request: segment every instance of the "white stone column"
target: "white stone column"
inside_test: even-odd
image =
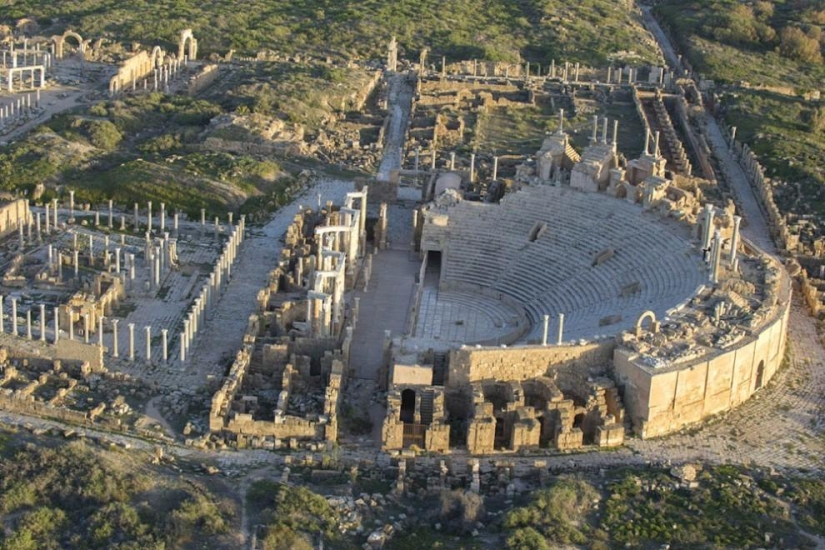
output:
[[[190,322],[189,318],[184,319],[184,339],[187,350],[191,343]]]
[[[714,284],[719,283],[719,275],[721,260],[722,237],[720,232],[718,229],[714,235],[711,253],[712,255],[711,260],[710,281]]]
[[[87,345],[90,341],[90,317],[88,313],[83,314],[84,324],[84,341]]]
[[[145,334],[146,361],[151,361],[151,326],[145,326],[144,328]]]
[[[58,221],[58,201],[55,197],[55,199],[53,199],[53,223],[55,230],[58,230],[59,226]]]
[[[152,202],[148,200],[147,205],[147,232],[149,233],[151,232],[153,228],[152,211]]]
[[[98,346],[102,349],[104,346],[104,318],[101,314],[98,319]]]
[[[549,326],[549,322],[550,316],[546,314],[543,317],[543,330],[542,345],[545,346],[547,345],[548,334]]]
[[[14,336],[18,336],[17,315],[17,303],[18,297],[10,297],[12,304],[12,333]]]
[[[134,323],[128,323],[129,335],[129,360],[134,362],[134,327],[135,327]]]
[[[113,228],[113,200],[110,199],[108,202],[108,226],[110,229]]]
[[[113,319],[112,322],[113,328],[112,332],[113,336],[112,349],[112,357],[116,358],[119,356],[118,343],[118,327],[119,319]]]
[[[53,342],[56,344],[59,340],[59,307],[54,307],[54,337]]]
[[[50,226],[50,208],[48,203],[45,203],[45,230],[46,234],[50,234],[51,233]]]
[[[39,307],[40,309],[40,340],[44,342],[46,341],[46,315],[45,304],[41,303]]]
[[[557,345],[561,345],[563,341],[564,313],[559,313],[558,319],[559,321],[558,326]]]
[[[740,226],[742,218],[739,216],[733,216],[733,230],[731,239],[730,262],[730,266],[733,267],[736,261],[739,241],[740,235]]]
[[[79,274],[79,261],[78,254],[79,254],[77,250],[74,250],[73,253],[74,275],[75,278],[77,278]]]
[[[179,356],[181,362],[185,362],[186,358],[186,340],[185,331],[181,331],[179,336],[180,352]]]
[[[164,362],[168,362],[168,341],[167,339],[168,329],[161,329],[162,341],[162,357]]]

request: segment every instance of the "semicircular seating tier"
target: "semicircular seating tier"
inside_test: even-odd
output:
[[[706,279],[706,271],[696,248],[689,242],[689,228],[662,219],[656,214],[643,212],[641,207],[609,196],[550,186],[527,187],[505,197],[499,205],[464,201],[449,210],[449,236],[442,260],[442,288],[478,285],[510,297],[522,305],[533,327],[520,341],[534,341],[542,337],[544,314],[551,315],[551,327],[556,326],[558,313],[565,314],[564,341],[613,335],[633,327],[641,313],[652,309],[660,319],[670,309],[691,297]],[[594,260],[610,248],[613,255],[599,263]],[[551,328],[549,342],[556,342],[556,330]]]

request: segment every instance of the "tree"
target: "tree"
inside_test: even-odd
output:
[[[784,56],[798,61],[817,64],[822,63],[823,58],[821,53],[819,41],[810,37],[798,27],[784,27],[780,34],[780,40],[779,53]]]
[[[108,120],[102,121],[92,121],[88,130],[90,141],[95,147],[109,151],[114,150],[120,142],[122,137],[116,126]]]
[[[526,527],[516,530],[506,539],[507,550],[551,550],[544,537],[532,527]]]

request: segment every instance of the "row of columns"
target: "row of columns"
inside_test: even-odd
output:
[[[523,68],[523,76],[527,79],[533,77],[558,78],[565,83],[579,83],[581,67],[580,63],[565,62],[557,67],[554,58],[545,70],[541,64],[526,62]],[[603,83],[620,85],[625,84],[631,85],[639,82],[638,69],[631,67],[618,67],[608,66],[606,70],[606,77]],[[673,80],[674,74],[659,67],[655,67],[645,83],[662,85]],[[447,78],[447,62],[446,57],[442,57],[441,64],[441,78]],[[473,77],[479,78],[479,60],[473,60]],[[510,67],[505,66],[504,78],[510,78]]]
[[[35,92],[26,94],[17,98],[8,104],[0,106],[0,134],[12,129],[16,122],[17,123],[21,121],[25,118],[30,118],[33,114],[35,109],[40,109],[40,90],[36,90]]]
[[[563,313],[558,313],[558,322],[556,344],[560,346],[563,342],[564,316],[565,317]],[[545,314],[543,317],[543,327],[542,346],[548,346],[548,336],[550,324],[550,315]]]
[[[167,232],[167,215],[165,203],[160,203],[160,207],[158,217],[158,228],[161,233]],[[146,228],[147,232],[152,232],[155,228],[155,222],[153,216],[153,206],[151,201],[148,200],[146,214]],[[139,205],[136,201],[133,207],[134,211],[133,218],[133,222],[134,232],[140,231]],[[177,236],[179,229],[179,213],[175,212],[172,218],[173,222],[172,229],[175,236]],[[109,202],[109,219],[108,223],[110,228],[112,227],[113,215],[113,207],[111,199]],[[121,230],[125,230],[125,218],[121,218]],[[202,217],[206,214],[202,208]],[[96,222],[100,221],[96,216]]]
[[[470,182],[474,182],[476,174],[476,153],[472,152],[470,158]],[[415,152],[413,171],[418,171],[420,166],[421,148],[417,147]],[[436,170],[437,165],[438,151],[434,148],[431,153],[431,164],[430,168],[432,171]],[[499,156],[493,156],[493,170],[492,179],[496,181],[498,174]],[[455,165],[456,156],[455,152],[450,152],[449,163],[449,171],[455,171]]]
[[[706,253],[705,259],[709,266],[709,281],[714,284],[718,283],[722,261],[722,252],[724,245],[724,240],[719,230],[714,230],[714,223],[715,213],[713,205],[706,204],[701,214],[702,233],[700,237],[702,250]],[[732,270],[736,271],[738,267],[737,253],[741,238],[740,229],[742,219],[741,216],[733,216],[733,223],[729,253],[728,265]]]
[[[50,52],[38,49],[32,50],[26,48],[22,49],[8,49],[0,50],[2,57],[2,68],[14,68],[32,66],[42,66],[48,69],[52,64],[52,56]],[[31,57],[31,63],[28,61]]]
[[[604,145],[612,144],[614,151],[617,147],[618,129],[618,120],[614,120],[612,137],[612,141],[608,141],[608,132],[609,122],[608,117],[603,117],[602,122],[602,133],[600,142],[598,136],[599,119],[598,115],[594,115],[592,132],[590,140],[590,144],[593,145],[599,144]],[[658,152],[658,131],[656,137],[656,147]],[[649,134],[646,138],[645,154],[647,154],[647,140]]]
[[[177,240],[170,238],[168,232],[164,232],[163,236],[157,239],[157,245],[153,241],[151,235],[148,231],[145,234],[144,255],[146,266],[148,270],[149,289],[156,290],[160,288],[161,281],[177,262]]]
[[[189,353],[191,345],[199,329],[204,325],[206,309],[215,306],[221,294],[231,278],[233,264],[237,257],[238,249],[244,240],[245,226],[245,216],[241,215],[238,225],[234,225],[213,270],[210,274],[209,280],[205,282],[184,319],[183,327],[179,335],[179,358],[181,362],[185,362]],[[167,349],[164,345],[164,355]]]
[[[175,80],[179,75],[181,70],[181,60],[175,59],[155,68],[144,77],[132,78],[126,85],[131,87],[131,92],[137,92],[138,82],[142,82],[141,86],[143,91],[149,91],[151,80],[151,90],[156,93],[161,88],[168,93],[169,79]],[[110,85],[110,95],[114,96],[123,91],[120,87],[123,85],[119,79],[113,79]]]
[[[22,337],[18,324],[18,297],[12,296],[8,298],[11,303],[11,328],[10,335]],[[39,341],[47,342],[47,322],[46,305],[42,303],[38,305],[39,311]],[[59,306],[54,306],[53,311],[53,328],[52,343],[57,344],[60,339]],[[34,341],[32,314],[33,308],[29,308],[26,313],[25,339]],[[90,343],[91,326],[89,314],[84,314],[84,343]],[[5,333],[4,303],[5,297],[0,294],[0,333]],[[97,342],[99,347],[103,348],[103,334],[104,316],[99,316],[98,321],[98,335]],[[74,323],[70,322],[68,327],[68,340],[74,340]],[[115,326],[118,320],[114,320]]]
[[[51,226],[58,227],[58,214],[59,202],[56,198],[49,203],[44,203],[45,217],[45,230],[47,234],[51,233]],[[107,214],[107,221],[106,226],[110,229],[114,229],[115,220],[114,205],[113,200],[108,200],[108,210],[103,211],[99,209],[94,211],[94,227],[102,227],[101,220],[103,213]],[[165,203],[161,203],[157,226],[161,233],[167,230],[169,217],[167,213]],[[69,212],[68,223],[75,223],[75,211],[74,190],[69,190],[68,208]],[[155,228],[154,219],[152,213],[152,202],[147,202],[147,228],[152,232]],[[172,228],[174,236],[178,235],[180,218],[179,213],[175,212],[172,216]],[[139,230],[139,204],[134,202],[134,225],[135,231]],[[120,215],[120,231],[126,231],[126,216]],[[4,110],[0,106],[0,114]]]

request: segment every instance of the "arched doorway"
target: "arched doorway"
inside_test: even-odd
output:
[[[764,377],[764,360],[761,360],[757,368],[755,390],[761,389],[763,385]]]

